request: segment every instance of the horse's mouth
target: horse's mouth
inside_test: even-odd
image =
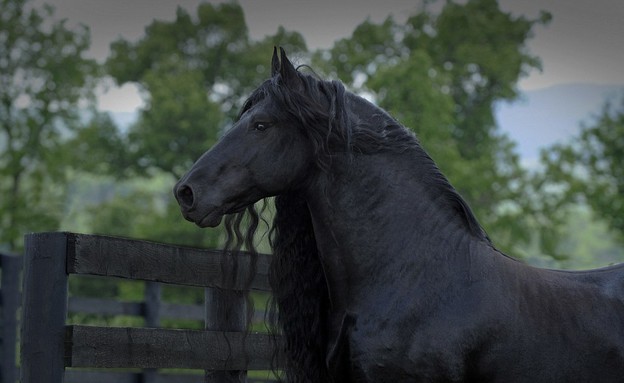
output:
[[[219,225],[222,220],[224,215],[231,214],[239,213],[247,208],[248,204],[243,204],[229,203],[219,207],[211,210],[200,219],[195,221],[196,225],[202,228],[210,227],[213,228]]]
[[[199,220],[195,222],[198,227],[205,228],[209,227],[213,228],[219,225],[220,224],[223,217],[223,214],[222,214],[217,211],[212,211],[214,212],[209,213]]]

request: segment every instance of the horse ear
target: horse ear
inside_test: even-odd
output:
[[[277,48],[275,45],[274,48],[271,64],[271,77],[275,77],[280,71],[280,64],[278,55]]]
[[[280,54],[281,58],[280,73],[283,80],[285,84],[292,88],[299,88],[302,84],[297,71],[286,55],[285,50],[280,46]]]

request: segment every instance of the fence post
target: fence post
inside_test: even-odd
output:
[[[247,324],[247,302],[245,292],[208,288],[205,291],[205,329],[215,331],[245,331]],[[247,371],[205,371],[205,383],[239,383],[247,381]]]
[[[145,286],[144,303],[144,307],[145,327],[160,327],[160,319],[161,285],[156,282],[147,281]],[[157,380],[157,369],[144,369],[142,373],[142,383],[155,383]]]
[[[22,257],[14,255],[0,254],[2,258],[2,286],[1,290],[2,314],[2,333],[0,334],[2,345],[0,365],[0,382],[7,383],[15,383],[17,379],[16,350],[17,312],[20,305],[20,293],[19,284],[22,261]]]
[[[21,383],[62,383],[64,378],[64,347],[66,315],[67,311],[68,279],[66,271],[67,237],[66,233],[38,233],[26,235],[25,240],[24,271],[23,282],[23,302],[21,344]]]

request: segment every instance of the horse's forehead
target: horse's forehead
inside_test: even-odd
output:
[[[279,108],[280,102],[280,97],[276,97],[274,93],[265,88],[258,88],[246,101],[241,112],[241,117],[246,114],[258,112],[277,113],[281,109]]]
[[[256,106],[264,99],[266,95],[262,91],[261,93],[260,88],[254,91],[245,101],[239,113],[239,119],[241,118]]]

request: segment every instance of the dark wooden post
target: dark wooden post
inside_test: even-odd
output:
[[[2,306],[2,332],[0,335],[2,343],[2,349],[0,355],[0,382],[7,383],[15,383],[17,379],[16,350],[17,312],[20,305],[20,299],[19,278],[22,266],[22,257],[14,255],[1,254],[2,278],[1,298]]]
[[[144,308],[145,326],[155,328],[160,327],[160,317],[161,295],[161,285],[156,282],[147,281],[145,286],[144,303]],[[143,374],[142,383],[155,383],[157,380],[157,369],[144,369]]]
[[[160,327],[160,317],[161,295],[161,285],[157,282],[146,281],[145,292],[144,296],[145,304],[145,313],[144,311],[145,319],[145,327]]]
[[[21,342],[21,383],[62,383],[64,376],[64,346],[68,288],[67,283],[68,279],[66,271],[67,237],[66,233],[39,233],[27,235],[25,239],[24,271],[23,284],[23,306]]]
[[[246,311],[247,303],[245,294],[239,291],[225,290],[213,288],[207,288],[205,291],[205,327],[207,330],[220,331],[245,331],[247,323],[246,319],[247,315]],[[205,371],[205,383],[238,383],[247,381],[247,371]]]

